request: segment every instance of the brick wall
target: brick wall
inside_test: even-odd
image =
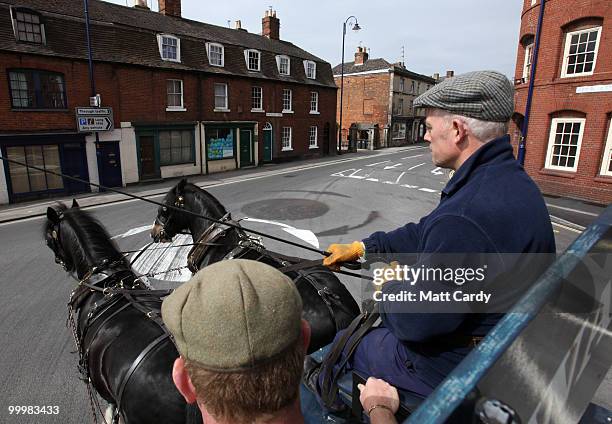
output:
[[[360,75],[346,76],[344,78],[343,120],[342,124],[343,136],[345,140],[351,124],[360,122],[378,124],[380,129],[379,137],[382,141],[383,135],[383,128],[388,125],[390,94],[390,74],[387,72],[381,73]],[[340,87],[340,77],[335,78],[337,87]],[[337,100],[339,106],[340,104],[340,89],[338,89]],[[339,120],[339,108],[335,119]]]
[[[538,184],[544,193],[561,196],[568,196],[604,204],[612,203],[612,177],[599,175],[612,111],[612,92],[576,94],[577,87],[612,84],[612,3],[607,0],[547,0],[545,8],[537,70],[527,137],[525,169]],[[578,165],[576,172],[545,170],[545,164],[552,118],[576,116],[586,118]],[[603,25],[593,76],[561,78],[561,73],[566,32],[589,27]],[[531,0],[525,0],[518,45],[515,78],[522,78],[525,55],[525,49],[521,41],[530,35],[535,35],[540,5],[531,6]],[[529,84],[523,83],[516,86],[515,111],[524,115]]]
[[[203,121],[243,121],[258,122],[260,138],[263,126],[267,121],[273,125],[274,139],[274,157],[282,159],[323,154],[325,125],[329,125],[331,138],[334,138],[336,107],[336,88],[279,83],[274,81],[176,71],[168,71],[143,67],[101,63],[96,63],[95,68],[97,92],[101,94],[104,106],[113,107],[115,126],[119,127],[119,122],[137,122],[163,125],[169,123]],[[57,131],[61,130],[76,131],[74,107],[89,105],[90,88],[87,62],[30,55],[0,53],[0,133]],[[56,111],[12,111],[9,95],[7,71],[11,68],[32,68],[64,73],[68,110]],[[266,117],[265,113],[251,112],[251,86],[263,87],[263,107],[266,112],[280,113],[282,109],[282,89],[287,88],[293,91],[293,114],[285,114],[281,117]],[[166,79],[183,79],[183,100],[186,111],[166,112]],[[214,112],[214,97],[213,86],[215,82],[228,83],[229,113]],[[285,125],[293,128],[293,151],[281,152],[281,129]],[[309,149],[308,129],[315,124],[318,128],[319,149]],[[312,90],[319,93],[319,114],[310,114],[310,98]],[[263,143],[260,143],[259,157],[263,158]]]

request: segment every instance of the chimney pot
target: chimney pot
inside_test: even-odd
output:
[[[241,20],[236,20],[235,23],[235,29],[239,29],[243,28],[241,26]]]
[[[169,16],[180,18],[181,16],[181,0],[158,0],[159,13]]]
[[[447,70],[446,73],[446,77],[449,78],[454,76],[454,71],[452,70]]]
[[[369,53],[368,53],[366,48],[364,47],[359,46],[356,53],[355,54],[355,59],[354,64],[357,65],[362,65],[367,61],[369,57]]]

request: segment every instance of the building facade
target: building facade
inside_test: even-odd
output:
[[[526,138],[525,168],[544,193],[559,196],[567,196],[603,204],[612,203],[612,3],[607,0],[549,0],[545,2],[537,64],[537,69],[532,69],[535,39],[542,0],[524,0],[515,74],[516,91],[513,142],[518,145],[524,118],[529,82],[535,71],[534,88]]]
[[[356,141],[358,147],[373,149],[391,146],[398,146],[421,140],[424,135],[424,113],[420,110],[417,114],[412,106],[414,98],[423,93],[436,83],[435,79],[406,70],[402,63],[392,64],[383,59],[370,59],[366,47],[358,47],[354,62],[344,63],[344,91],[342,105],[343,110],[342,129],[342,144],[345,149],[348,145],[348,137]],[[341,86],[341,64],[332,68],[337,87]],[[340,89],[337,98],[338,109],[337,118],[339,122],[340,108]]]
[[[103,108],[112,108],[114,127],[97,134],[84,131],[75,114],[76,108],[89,106],[92,93],[88,69],[88,56],[82,3],[69,0],[7,0],[0,3],[0,153],[6,158],[109,186],[119,186],[143,181],[216,172],[303,157],[315,157],[335,152],[336,86],[328,63],[290,43],[280,40],[280,22],[274,11],[265,11],[261,34],[248,33],[238,22],[233,30],[181,18],[181,0],[159,0],[159,12],[150,11],[141,0],[131,7],[90,0],[89,10],[96,93],[100,94]],[[45,196],[89,191],[89,186],[34,169],[4,162],[0,177],[0,204]]]

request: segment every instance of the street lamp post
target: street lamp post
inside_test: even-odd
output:
[[[352,18],[355,22],[352,28],[355,32],[361,29],[358,23],[356,17],[351,15],[346,20],[343,24],[342,50],[341,67],[341,86],[340,109],[339,125],[338,138],[338,154],[342,154],[342,128],[343,106],[343,89],[344,67],[344,55],[345,45],[346,27],[348,23]]]

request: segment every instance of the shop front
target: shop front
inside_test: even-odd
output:
[[[2,152],[2,156],[24,164],[20,165],[8,162],[4,162],[4,172],[8,201],[12,203],[45,197],[67,195],[91,191],[89,185],[46,172],[50,171],[89,181],[89,177],[84,134],[70,134],[34,135],[13,135],[0,137],[0,148]],[[28,166],[39,168],[35,169]]]
[[[204,150],[206,157],[206,173],[212,173],[219,172],[256,165],[258,161],[257,152],[256,131],[257,123],[204,123],[204,134],[205,143]]]

